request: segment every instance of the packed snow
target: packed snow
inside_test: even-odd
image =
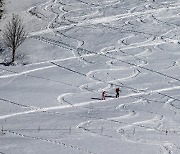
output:
[[[7,22],[11,19],[12,13],[17,14],[23,19],[28,35],[27,39],[17,50],[15,65],[11,66],[0,65],[0,154],[180,154],[180,148],[180,26],[180,0],[64,0],[4,0],[4,13],[0,23],[0,29],[3,30]],[[4,47],[0,54],[0,61],[9,60],[10,51]],[[120,97],[116,98],[115,88],[120,87]],[[102,91],[106,91],[106,99],[102,101]]]

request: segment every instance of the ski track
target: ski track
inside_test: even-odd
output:
[[[135,123],[131,124],[123,121],[118,121],[123,118],[131,118],[129,117],[135,115],[134,111],[133,113],[128,113],[130,114],[120,117],[116,117],[107,119],[101,118],[97,118],[93,117],[92,119],[96,119],[97,120],[83,122],[78,125],[77,128],[82,129],[83,131],[93,135],[107,138],[112,140],[116,140],[115,139],[113,136],[105,135],[101,133],[94,132],[92,129],[88,129],[87,127],[94,122],[99,122],[103,120],[109,122],[124,124],[126,124],[126,126],[122,127],[117,130],[117,132],[121,133],[121,138],[118,138],[118,140],[120,140],[132,143],[137,143],[149,145],[154,145],[158,146],[163,147],[163,149],[164,153],[168,153],[166,152],[172,153],[172,152],[169,147],[174,147],[176,146],[172,143],[168,143],[165,141],[163,142],[151,140],[146,140],[135,138],[137,139],[133,138],[134,139],[129,138],[128,134],[125,133],[127,132],[124,132],[124,128],[127,127],[135,126],[140,127],[147,129],[153,129],[157,131],[160,131],[165,132],[165,130],[159,130],[156,128],[149,127],[141,124],[139,123]],[[162,119],[162,117],[156,117],[150,120],[146,121],[143,122],[147,123],[155,121],[158,121]],[[120,131],[122,131],[123,129],[123,132]],[[177,146],[176,148],[178,148]]]
[[[0,119],[4,119],[17,116],[18,115],[25,115],[31,113],[40,112],[44,112],[54,110],[59,110],[68,108],[81,107],[91,104],[95,104],[100,102],[102,101],[86,101],[88,102],[84,102],[71,105],[70,103],[70,105],[56,106],[44,108],[37,108],[33,110],[22,112],[6,115],[0,116]],[[135,93],[130,94],[128,95],[120,96],[120,98],[126,98],[131,97],[144,95],[148,95],[149,93],[153,94],[154,93],[158,93],[168,91],[175,90],[179,90],[180,88],[180,86],[175,86],[177,87],[160,89],[156,90],[147,92]],[[111,99],[109,98],[109,99],[103,101],[107,101]],[[62,96],[59,97],[62,98],[65,94]],[[113,99],[115,98],[110,98],[112,99]],[[20,105],[17,103],[16,103],[16,104]],[[3,100],[5,99],[0,99]],[[25,107],[27,107],[26,105]]]
[[[79,151],[80,152],[82,152],[92,154],[96,154],[96,153],[89,151],[91,150],[84,149],[80,147],[72,146],[74,145],[67,144],[63,142],[50,139],[40,137],[36,136],[30,136],[15,132],[16,131],[4,130],[6,133],[10,133],[14,135],[26,138],[37,140],[50,143],[53,144],[59,145],[64,147]]]
[[[151,8],[150,4],[146,3],[143,7],[149,10],[136,12],[137,7],[131,8],[127,13],[105,17],[101,17],[101,13],[99,9],[101,5],[93,3],[86,2],[82,0],[76,0],[79,2],[88,6],[98,8],[95,12],[76,18],[81,20],[77,23],[72,21],[65,16],[69,11],[65,11],[64,7],[69,4],[62,3],[61,11],[64,11],[61,15],[53,8],[59,5],[57,0],[50,0],[43,4],[37,5],[29,9],[28,12],[32,11],[36,11],[37,8],[41,8],[44,11],[53,13],[54,16],[49,23],[46,29],[28,34],[34,39],[39,40],[47,43],[53,45],[70,50],[74,56],[67,58],[50,61],[47,61],[29,65],[37,65],[38,68],[33,69],[20,72],[17,72],[6,69],[0,68],[2,70],[1,74],[8,71],[10,74],[0,76],[1,79],[17,77],[22,75],[25,76],[36,77],[28,74],[33,72],[40,71],[57,67],[68,70],[76,74],[83,76],[92,80],[92,83],[82,85],[76,88],[82,89],[82,93],[86,90],[93,92],[97,92],[99,89],[97,91],[83,88],[92,84],[105,83],[109,85],[105,89],[107,90],[111,88],[110,85],[117,81],[124,81],[137,77],[141,72],[139,69],[148,71],[155,74],[180,82],[180,80],[170,75],[167,75],[155,70],[144,67],[149,61],[145,61],[143,65],[139,65],[114,57],[108,54],[115,52],[114,49],[124,50],[142,48],[146,47],[149,51],[151,46],[159,47],[157,46],[168,43],[177,43],[179,41],[165,36],[172,31],[172,29],[168,31],[161,36],[150,34],[150,37],[145,42],[132,43],[128,43],[128,39],[134,36],[127,36],[117,41],[118,45],[102,48],[98,53],[84,49],[85,40],[78,40],[62,33],[58,34],[56,31],[67,30],[76,26],[82,26],[104,24],[110,23],[127,18],[139,16],[145,16],[149,15],[148,17],[153,19],[154,22],[163,23],[169,26],[173,26],[174,28],[179,30],[179,25],[166,22],[163,22],[162,19],[155,16],[158,12],[179,9],[180,7],[179,3],[173,4],[168,7],[164,7],[156,9]],[[95,132],[87,128],[89,125],[102,120],[109,122],[120,123],[127,124],[123,127],[119,127],[117,131],[121,136],[120,140],[127,142],[150,145],[159,146],[161,150],[160,153],[165,154],[173,154],[173,148],[180,150],[176,145],[167,141],[145,140],[137,138],[132,138],[127,135],[126,132],[121,133],[120,131],[126,127],[130,127],[134,126],[147,129],[153,129],[156,131],[166,132],[160,128],[160,122],[165,118],[161,115],[157,115],[153,118],[148,120],[134,122],[132,123],[121,121],[124,119],[129,119],[138,115],[135,111],[128,110],[128,114],[123,116],[106,118],[90,117],[88,121],[84,121],[77,126],[77,129],[82,129],[83,131],[94,135],[111,139],[115,139],[115,137]],[[69,61],[75,59],[81,60],[91,65],[91,62],[86,61],[85,58],[94,56],[95,54],[103,57],[107,57],[111,60],[106,65],[112,66],[112,60],[121,62],[130,66],[135,67],[134,74],[126,78],[107,81],[101,80],[94,76],[104,70],[99,69],[90,71],[86,74],[80,72],[59,64],[58,62]],[[59,112],[55,112],[52,110],[59,110],[71,108],[77,109],[78,108],[85,108],[87,105],[100,103],[100,100],[82,102],[76,104],[66,101],[65,97],[69,97],[72,95],[77,95],[74,93],[66,93],[58,96],[56,100],[62,105],[42,108],[21,104],[2,98],[0,100],[28,109],[28,111],[21,112],[0,116],[0,120],[15,117],[21,115],[21,116],[38,112],[46,112],[52,114],[60,114]],[[176,90],[180,90],[180,86],[175,85],[169,88],[165,88],[149,91],[145,90],[142,92],[135,89],[137,93],[132,93],[125,95],[121,95],[120,99],[143,96],[151,94],[159,94],[170,99],[164,103],[166,108],[170,106],[173,111],[179,110],[180,108],[173,105],[173,101],[180,101],[179,99],[163,93],[166,92]],[[50,143],[58,145],[85,153],[96,154],[92,151],[61,142],[55,140],[33,136],[24,135],[24,134],[13,131],[5,130],[5,132],[18,136]],[[77,41],[77,46],[75,46],[58,41],[39,36],[37,35],[52,33],[59,35],[63,35],[69,39],[73,39]],[[136,55],[123,53],[125,55],[132,56],[136,60],[143,60],[138,56],[145,56],[152,53],[147,51],[145,51]],[[53,25],[59,18],[70,23],[71,24],[65,26],[55,27]],[[112,6],[121,2],[117,0],[107,2],[110,4],[104,4],[104,7]],[[126,105],[130,105],[137,102],[131,102],[127,104],[122,104],[116,108],[122,108]],[[35,12],[37,17],[46,18],[46,15]],[[156,127],[151,127],[145,125],[147,124],[158,123]],[[129,19],[125,24],[129,25],[133,25]],[[38,67],[39,64],[48,64],[48,66]],[[58,81],[54,81],[72,86],[71,84]],[[172,67],[180,64],[177,60]],[[109,98],[103,102],[106,102],[115,98]],[[104,69],[110,71],[119,69]],[[87,54],[81,55],[80,52],[83,52]],[[153,0],[153,4],[157,2]],[[54,80],[43,78],[52,81]],[[126,87],[132,90],[131,87]],[[11,80],[7,83],[10,84]],[[141,19],[139,22],[143,22]],[[5,153],[1,152],[1,154]]]

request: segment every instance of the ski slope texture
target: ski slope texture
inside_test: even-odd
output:
[[[28,35],[24,43],[17,49],[16,60],[14,66],[8,66],[0,65],[0,154],[124,154],[180,154],[180,0],[65,0],[4,0],[4,13],[0,23],[0,38],[5,25],[11,18],[12,13],[18,14],[23,19]],[[4,47],[5,51],[0,52],[0,61],[9,60],[10,51]],[[120,87],[120,97],[116,99],[115,88]],[[102,91],[106,91],[106,99],[102,100]]]

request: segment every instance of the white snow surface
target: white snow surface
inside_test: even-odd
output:
[[[5,13],[0,21],[1,31],[13,13],[18,14],[24,21],[28,35],[27,39],[17,50],[15,66],[0,66],[0,154],[180,154],[180,0],[64,0],[4,0]],[[115,98],[115,87],[120,87],[120,98]],[[107,93],[106,100],[101,100],[101,94],[104,89]],[[7,54],[1,53],[1,63]]]

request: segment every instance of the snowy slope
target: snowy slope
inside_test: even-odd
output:
[[[12,13],[19,14],[25,23],[28,33],[28,39],[17,49],[16,66],[7,66],[0,65],[0,154],[111,154],[180,154],[180,148],[180,40],[179,36],[180,26],[180,0],[174,0],[61,0],[5,0],[5,10],[3,18],[0,22],[0,29],[4,28]],[[119,98],[115,98],[115,87],[120,87],[121,91]],[[107,93],[106,100],[101,100],[101,94],[104,89]],[[1,53],[1,63],[8,53]]]

